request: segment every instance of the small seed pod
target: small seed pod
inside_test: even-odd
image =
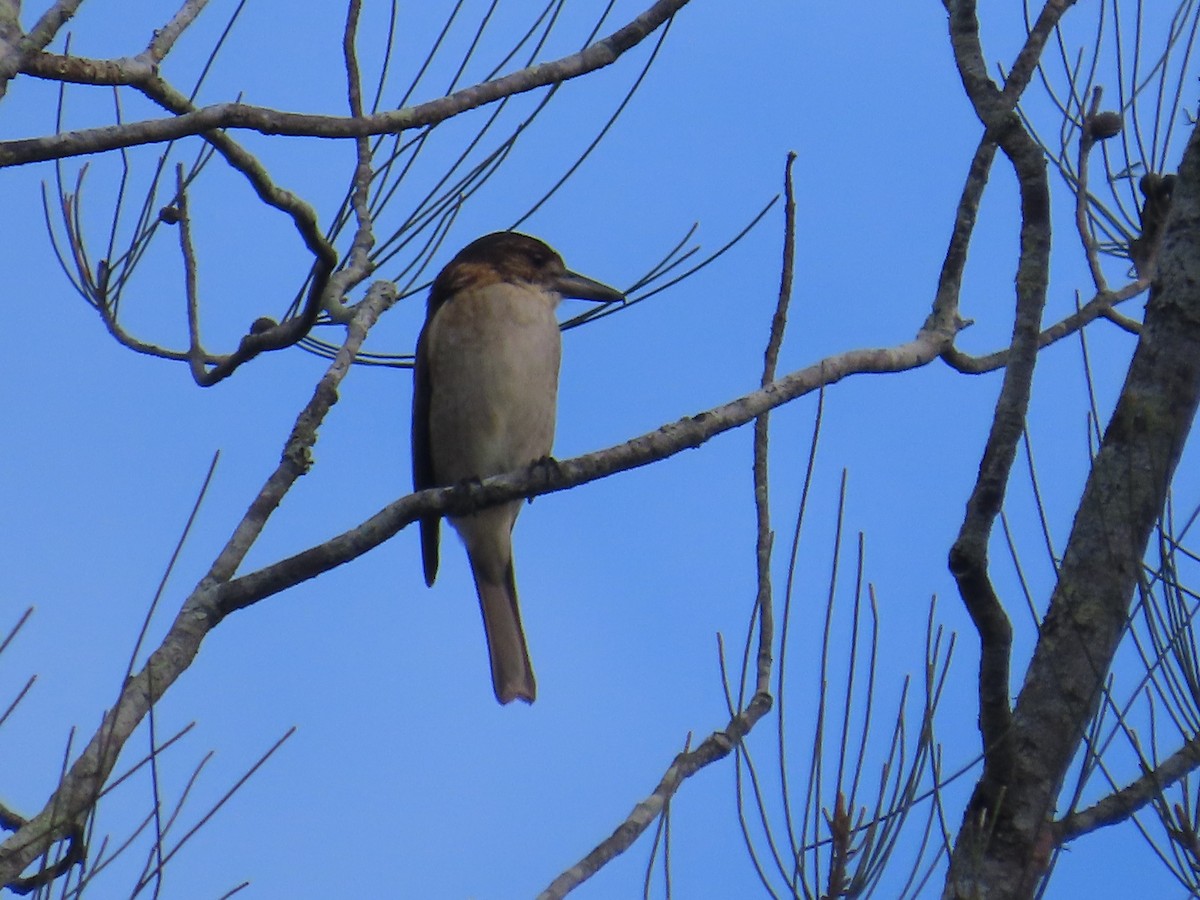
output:
[[[1123,123],[1120,115],[1112,111],[1103,111],[1087,118],[1085,125],[1093,140],[1105,140],[1115,136],[1123,130]]]

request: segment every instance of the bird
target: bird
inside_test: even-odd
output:
[[[562,340],[555,310],[564,297],[616,303],[624,300],[623,292],[567,269],[561,256],[540,239],[516,232],[495,232],[467,244],[441,271],[432,284],[415,354],[412,423],[413,484],[415,490],[452,485],[518,470],[549,457],[554,437]],[[519,499],[448,519],[465,545],[482,614],[495,696],[502,706],[518,699],[532,704],[536,695],[536,684],[521,620],[515,581],[511,534],[522,503]],[[419,522],[425,584],[432,587],[438,571],[440,517],[432,514]]]

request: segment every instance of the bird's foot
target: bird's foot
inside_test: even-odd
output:
[[[550,455],[546,455],[534,461],[531,465],[531,471],[539,473],[544,483],[547,483],[553,478],[561,474],[561,468],[557,460]],[[527,502],[532,503],[535,497],[529,497]]]
[[[455,492],[460,495],[464,496],[472,502],[473,507],[477,507],[480,501],[480,495],[483,489],[482,479],[476,476],[472,476],[461,480],[454,485]]]

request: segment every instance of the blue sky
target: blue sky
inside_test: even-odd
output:
[[[424,588],[412,529],[360,560],[229,618],[157,710],[158,734],[197,724],[159,763],[164,797],[177,797],[198,761],[214,750],[182,816],[190,826],[289,727],[298,731],[167,867],[164,897],[215,897],[248,878],[250,896],[529,897],[590,850],[652,789],[689,734],[697,741],[726,722],[714,635],[739,648],[755,592],[749,429],[744,428],[656,465],[535,501],[515,529],[518,585],[540,693],[533,708],[496,706],[466,557],[446,532],[437,587]],[[785,153],[796,150],[797,278],[782,373],[843,350],[908,341],[926,317],[978,126],[957,80],[940,3],[882,5],[869,18],[849,5],[771,2],[745,8],[695,1],[678,16],[646,82],[611,133],[564,189],[522,227],[556,245],[572,268],[622,288],[636,281],[695,222],[704,248],[720,246],[780,190]],[[119,349],[57,271],[40,220],[39,167],[0,173],[14,228],[3,247],[12,329],[5,466],[0,469],[0,632],[31,604],[36,614],[0,660],[0,706],[35,672],[38,684],[0,733],[0,800],[32,813],[51,791],[70,728],[88,736],[116,694],[143,617],[214,451],[222,453],[212,486],[149,632],[154,645],[269,471],[325,363],[298,350],[263,356],[214,389],[197,389],[184,367]],[[788,713],[799,780],[817,694],[815,672],[841,470],[849,480],[839,597],[850,600],[856,535],[862,531],[882,622],[877,717],[889,719],[905,675],[920,679],[928,601],[937,595],[937,621],[959,637],[938,728],[947,770],[969,763],[978,750],[974,699],[975,641],[944,563],[977,469],[1000,376],[960,376],[939,363],[902,376],[855,376],[829,391],[794,603]],[[747,239],[699,275],[641,305],[565,336],[556,457],[601,449],[753,389],[778,288],[782,214],[777,206]],[[315,467],[287,497],[242,571],[272,562],[345,530],[409,490],[409,371],[360,367],[348,376],[314,451]],[[281,314],[308,265],[290,225],[214,162],[193,192],[206,337],[226,349],[256,316]],[[262,1],[249,5],[199,97],[342,114],[341,10]],[[575,159],[647,59],[649,42],[611,68],[563,89],[502,170],[460,213],[434,267],[478,234],[506,227]],[[672,884],[679,897],[750,896],[757,884],[734,819],[731,759],[688,781],[672,805]],[[1077,341],[1044,352],[1029,422],[1053,531],[1061,549],[1086,471],[1086,397]],[[1014,179],[998,160],[972,250],[962,310],[977,322],[959,341],[971,353],[1000,348],[1010,330],[1016,235]],[[1183,896],[1132,830],[1091,835],[1065,854],[1050,896]],[[239,134],[282,184],[310,201],[326,224],[346,188],[352,146]],[[772,490],[778,596],[816,402],[806,397],[773,415]],[[131,327],[176,345],[185,332],[175,234],[165,233],[126,298]],[[135,54],[162,17],[156,2],[129,3],[118,24],[104,7],[85,4],[73,26],[78,54]],[[1061,185],[1048,321],[1062,316],[1088,286]],[[53,89],[29,80],[12,85],[0,124],[5,139],[53,129]],[[1103,323],[1088,332],[1101,410],[1112,408],[1134,340]],[[1052,583],[1026,482],[1015,478],[1008,508],[1039,600]],[[215,1],[169,59],[164,73],[186,86],[233,4]],[[441,128],[392,211],[401,216],[479,118]],[[576,896],[636,896],[650,842],[645,838]],[[378,352],[411,351],[425,303],[418,294],[392,310],[368,342]],[[989,58],[1006,63],[1019,45],[1023,24],[1010,3],[980,3]],[[440,23],[406,7],[392,64],[403,85]],[[119,837],[150,809],[145,777],[115,792],[99,823]],[[111,160],[92,160],[88,176],[89,226],[102,235],[117,170]],[[571,3],[544,59],[575,50],[603,3]],[[998,543],[995,574],[1018,626],[1016,672],[1032,644],[1029,617]],[[530,14],[505,4],[474,73],[482,76]],[[109,95],[72,89],[67,120],[74,127],[111,121]],[[364,66],[378,62],[385,8],[366,3],[361,43]],[[124,896],[135,860],[118,863],[93,896]],[[452,46],[463,47],[483,5],[468,2]],[[775,721],[763,721],[750,746],[770,760]],[[970,777],[946,792],[953,831]],[[418,100],[444,91],[448,69],[418,88]],[[624,22],[642,7],[618,2],[610,23]],[[145,751],[144,733],[118,767]],[[143,173],[154,153],[130,154]]]

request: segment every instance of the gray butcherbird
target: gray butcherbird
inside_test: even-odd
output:
[[[437,276],[430,291],[425,322],[417,343],[412,424],[414,488],[420,490],[518,470],[550,455],[554,435],[561,340],[555,309],[564,297],[616,302],[624,298],[622,292],[568,270],[559,254],[541,241],[519,233],[505,232],[484,235],[464,248]],[[489,651],[495,696],[502,705],[518,698],[532,703],[537,691],[520,618],[513,567],[511,533],[522,502],[518,500],[449,519],[466,546],[480,603]],[[438,567],[439,518],[433,515],[420,521],[423,566],[427,585],[433,585]]]

